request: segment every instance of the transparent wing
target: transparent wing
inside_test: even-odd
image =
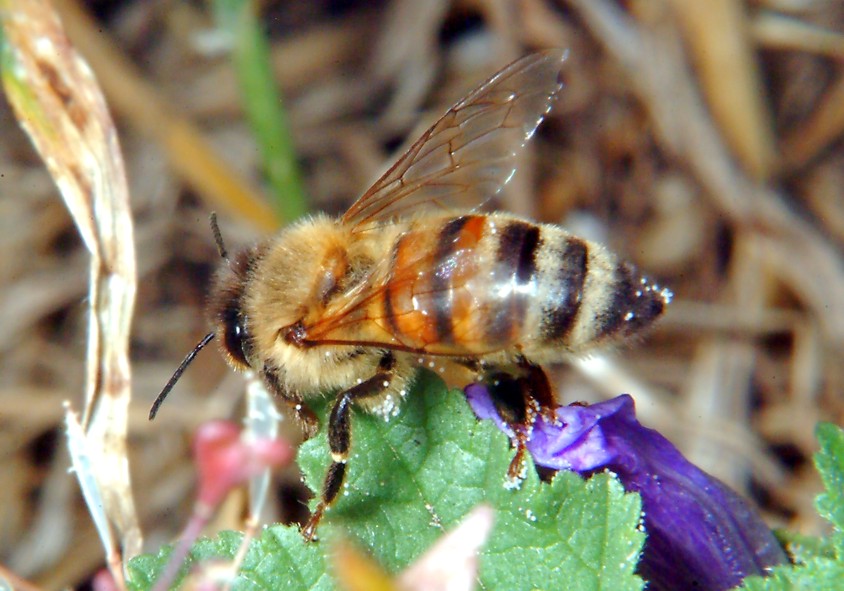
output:
[[[306,322],[303,328],[306,340],[310,345],[329,344],[358,344],[424,352],[426,348],[424,334],[428,323],[420,321],[416,333],[409,338],[396,328],[396,322],[401,322],[405,315],[428,313],[441,291],[427,287],[417,295],[414,310],[407,310],[405,305],[386,313],[383,303],[393,290],[412,294],[417,286],[430,284],[430,277],[443,270],[431,256],[431,252],[420,252],[400,268],[391,270],[388,260],[380,264],[367,283],[343,299],[343,305],[327,310],[311,323]]]
[[[478,247],[488,216],[472,216],[472,228],[456,237],[447,257],[440,252],[440,225],[432,226],[423,220],[415,227],[402,235],[393,250],[393,256],[377,265],[364,284],[359,285],[310,321],[305,320],[300,329],[301,339],[309,345],[332,344],[350,344],[381,347],[437,355],[470,355],[500,350],[514,343],[505,335],[489,336],[484,328],[499,309],[505,308],[495,286],[505,278],[489,277],[488,270],[512,274],[514,270],[499,269],[492,261],[485,258],[491,254]]]
[[[509,181],[516,169],[516,156],[531,138],[540,123],[550,110],[555,97],[561,88],[560,71],[567,53],[561,50],[551,50],[526,56],[505,67],[456,104],[415,142],[383,176],[351,206],[341,220],[358,231],[368,230],[390,220],[415,213],[420,207],[437,208],[447,211],[472,209],[496,194]]]

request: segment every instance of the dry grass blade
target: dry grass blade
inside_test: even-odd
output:
[[[66,433],[71,464],[76,473],[82,494],[88,506],[102,545],[106,550],[107,563],[115,579],[123,582],[119,553],[115,550],[115,546],[107,515],[104,510],[105,502],[102,493],[102,488],[97,480],[97,470],[95,466],[99,455],[96,448],[91,445],[91,441],[83,430],[77,415],[68,404],[66,408]]]
[[[782,150],[783,166],[787,171],[792,171],[804,166],[816,157],[834,141],[838,139],[844,131],[844,76],[840,76],[825,94],[816,111],[796,129],[788,134],[783,140]]]
[[[13,589],[21,591],[40,591],[39,587],[19,577],[14,573],[8,570],[2,565],[0,565],[0,589],[4,590],[9,589]]]
[[[749,28],[743,4],[737,0],[711,0],[707,2],[672,0],[671,5],[685,33],[685,39],[689,44],[707,101],[721,132],[745,169],[754,179],[763,180],[769,176],[774,159],[774,139],[770,126],[771,118],[761,94],[762,84],[749,37]]]
[[[190,121],[173,113],[173,109],[164,101],[155,88],[144,80],[136,67],[109,39],[75,0],[55,0],[56,7],[67,26],[68,34],[103,82],[103,87],[115,109],[126,116],[128,121],[147,134],[151,134],[167,153],[170,162],[183,179],[214,206],[232,215],[247,219],[263,231],[274,230],[278,224],[278,219],[263,197],[222,158],[209,145],[207,141]]]
[[[835,59],[844,59],[844,36],[839,32],[802,21],[796,18],[767,11],[763,11],[752,19],[751,28],[754,39],[762,46],[783,50],[788,49],[825,55]]]
[[[124,167],[114,126],[94,76],[70,44],[55,13],[45,0],[3,1],[0,6],[5,39],[3,62],[3,83],[18,118],[47,165],[90,252],[88,343],[84,421],[88,451],[97,454],[92,463],[109,520],[120,532],[126,556],[140,553],[141,539],[129,479],[126,449],[127,414],[130,397],[130,371],[128,357],[128,335],[136,288],[136,276],[132,226]],[[106,548],[109,557],[115,555],[115,548]]]

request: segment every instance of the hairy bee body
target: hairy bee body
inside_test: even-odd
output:
[[[363,406],[388,415],[406,391],[416,365],[431,365],[455,371],[451,365],[471,360],[483,365],[506,365],[521,357],[535,364],[562,360],[637,331],[662,313],[667,295],[601,245],[583,240],[554,225],[533,223],[508,214],[494,213],[421,218],[384,227],[380,232],[355,235],[341,224],[320,216],[298,224],[246,253],[238,264],[223,268],[215,293],[221,295],[211,308],[222,333],[233,309],[241,316],[239,339],[246,363],[278,383],[285,396],[297,401],[327,390],[350,388],[375,371],[386,350],[393,351],[395,377],[383,393]],[[223,349],[230,354],[232,348],[224,338]]]
[[[331,461],[317,506],[302,533],[311,540],[325,511],[335,501],[344,481],[351,443],[351,406],[357,406],[388,417],[398,409],[418,366],[433,368],[459,386],[473,380],[486,380],[497,388],[502,410],[515,433],[517,450],[507,475],[512,483],[524,477],[526,446],[533,418],[540,412],[550,413],[556,404],[549,381],[539,364],[577,355],[639,331],[660,315],[671,296],[600,245],[573,236],[558,226],[531,222],[505,213],[478,213],[478,208],[504,187],[517,169],[517,154],[532,138],[562,88],[561,71],[567,52],[552,49],[512,62],[451,107],[337,220],[319,215],[292,225],[272,238],[228,260],[216,229],[218,245],[226,261],[212,286],[209,310],[214,328],[186,358],[152,406],[151,417],[195,353],[216,337],[233,368],[254,370],[280,399],[289,403],[309,436],[317,429],[317,422],[304,403],[309,396],[328,391],[337,392],[327,423]]]
[[[641,277],[630,264],[622,263],[602,246],[579,238],[554,225],[532,223],[507,214],[499,213],[488,215],[471,214],[412,223],[390,247],[387,286],[372,307],[381,312],[383,328],[404,347],[437,355],[484,357],[521,355],[538,362],[561,360],[567,355],[584,353],[595,346],[630,333],[647,324],[662,312],[664,301],[660,290]],[[420,263],[434,271],[419,272]],[[401,282],[396,277],[409,277]]]

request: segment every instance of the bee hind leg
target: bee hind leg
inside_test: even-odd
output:
[[[518,366],[525,374],[525,379],[527,382],[527,394],[530,398],[536,412],[542,414],[545,419],[552,423],[556,420],[555,409],[557,405],[557,401],[545,370],[540,366],[529,361],[523,357],[518,360]]]
[[[335,500],[342,487],[345,477],[351,442],[351,407],[353,403],[363,403],[382,395],[389,386],[393,377],[392,368],[392,357],[383,359],[378,371],[375,375],[355,386],[339,393],[334,402],[328,421],[328,439],[332,460],[323,484],[319,503],[301,532],[306,541],[313,541],[318,526],[326,510]]]
[[[519,361],[519,367],[523,375],[515,376],[509,373],[499,372],[490,375],[486,380],[492,401],[500,417],[506,422],[513,432],[513,441],[516,451],[507,471],[508,487],[518,487],[527,474],[527,444],[530,439],[533,425],[537,417],[541,414],[548,420],[555,420],[554,413],[555,400],[546,374],[540,366],[524,361]]]

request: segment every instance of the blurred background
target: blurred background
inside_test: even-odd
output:
[[[551,370],[561,401],[595,401],[628,391],[635,396],[641,421],[663,432],[694,461],[755,501],[773,525],[820,533],[811,502],[821,486],[811,466],[815,422],[844,420],[844,259],[844,4],[833,0],[459,0],[201,2],[182,0],[54,1],[69,34],[100,80],[116,122],[129,177],[138,261],[139,287],[131,344],[133,383],[129,447],[131,476],[148,552],[177,536],[193,503],[194,470],[189,458],[190,433],[204,420],[240,416],[244,383],[214,352],[199,355],[154,423],[146,421],[150,403],[185,355],[209,329],[203,309],[210,276],[220,261],[207,218],[215,209],[230,250],[260,239],[305,210],[339,214],[382,172],[401,146],[483,79],[522,54],[553,46],[570,49],[560,100],[519,163],[518,172],[501,197],[502,207],[605,243],[676,293],[670,311],[649,335],[612,353]],[[45,589],[84,586],[103,562],[102,550],[69,468],[61,422],[63,400],[81,406],[84,374],[88,256],[56,188],[4,100],[0,101],[0,563]],[[226,20],[226,5],[251,6],[270,53],[269,84],[280,89],[305,198],[292,206],[266,162],[266,148],[244,111],[242,46]],[[279,476],[273,519],[300,519],[296,474]],[[219,515],[214,527],[240,528],[244,499],[236,496]],[[212,160],[172,139],[186,129],[220,158]]]

